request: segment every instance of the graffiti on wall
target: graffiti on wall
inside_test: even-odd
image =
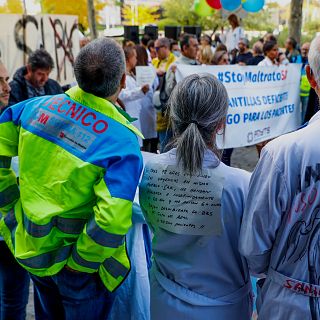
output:
[[[55,63],[55,67],[49,77],[57,80],[61,85],[74,82],[74,75],[73,68],[74,60],[79,50],[79,35],[77,27],[77,16],[55,15],[40,15],[34,16],[28,15],[24,16],[18,15],[0,15],[0,46],[1,58],[5,64],[11,76],[21,66],[26,64],[29,54],[35,50],[41,48],[46,49],[51,55]]]

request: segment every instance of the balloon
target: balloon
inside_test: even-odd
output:
[[[206,0],[207,4],[211,7],[215,9],[219,9],[218,10],[222,8],[222,6],[220,0]]]
[[[213,10],[212,9],[207,3],[206,0],[196,0],[194,4],[194,9],[195,11],[199,16],[206,17],[211,15]]]
[[[263,8],[265,0],[243,0],[242,7],[243,5],[243,9],[249,12],[257,12]]]
[[[232,11],[238,8],[241,4],[241,0],[221,0],[221,4],[223,9],[230,11]]]

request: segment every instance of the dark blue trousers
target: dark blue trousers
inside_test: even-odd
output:
[[[26,306],[28,302],[30,278],[28,272],[24,268],[19,265],[6,244],[2,239],[0,242],[0,320],[24,320],[26,317]]]
[[[56,275],[49,277],[39,277],[31,275],[34,285],[35,314],[36,320],[99,320],[106,320],[114,300],[113,294],[106,289],[99,277],[98,273],[91,274],[87,273],[74,272],[64,268]]]

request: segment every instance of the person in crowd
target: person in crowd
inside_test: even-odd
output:
[[[221,34],[217,33],[215,34],[214,35],[214,40],[212,41],[212,45],[215,50],[216,50],[217,47],[222,43],[221,38],[220,39]]]
[[[311,87],[306,74],[306,67],[308,64],[308,55],[310,48],[310,43],[306,42],[301,47],[301,56],[302,60],[301,77],[300,90],[301,110],[301,122],[303,125],[308,105],[310,91]]]
[[[151,61],[151,63],[153,59],[157,58],[157,53],[155,47],[155,41],[153,40],[151,40],[149,41],[147,46],[150,53]]]
[[[228,52],[232,52],[234,49],[238,49],[238,45],[241,38],[245,38],[244,31],[242,27],[240,27],[239,19],[238,18],[235,14],[231,14],[228,18],[228,21],[231,27],[231,29],[227,32],[226,36],[225,45],[227,46]]]
[[[130,118],[114,105],[121,89],[125,87],[125,57],[122,49],[113,39],[101,38],[90,43],[81,49],[75,61],[74,71],[78,86],[60,95],[40,97],[22,102],[6,109],[0,118],[1,193],[1,214],[0,231],[10,249],[20,264],[30,272],[35,288],[35,305],[36,319],[106,319],[113,300],[112,292],[123,282],[131,268],[126,252],[125,236],[131,225],[132,203],[142,168],[142,159],[136,135],[141,134],[130,122]],[[16,177],[10,167],[10,158],[19,155],[20,185],[18,189]]]
[[[156,69],[158,76],[162,76],[165,75],[171,64],[175,61],[175,57],[173,53],[171,52],[170,51],[170,41],[169,39],[164,37],[165,38],[160,38],[156,40],[155,45],[155,49],[157,53],[157,58],[153,59],[152,62],[153,65]]]
[[[215,65],[227,65],[229,64],[229,60],[227,51],[216,51],[214,55],[213,54],[212,64]]]
[[[172,64],[176,59],[175,55],[170,51],[170,40],[167,38],[161,38],[156,41],[155,47],[157,51],[158,57],[151,62],[156,69],[159,80],[159,87],[155,95],[155,102],[154,104],[158,111],[157,114],[157,129],[160,145],[160,152],[164,146],[167,142],[167,134],[168,120],[165,112],[166,110],[166,103],[168,99],[168,96],[166,92],[166,76],[169,69]]]
[[[142,101],[146,94],[150,89],[148,84],[142,86],[138,86],[135,75],[135,69],[137,62],[137,53],[136,48],[134,44],[130,44],[124,47],[124,51],[126,62],[126,75],[125,88],[120,92],[119,97],[124,104],[126,111],[130,116],[131,118],[136,119],[131,123],[141,132],[141,126],[140,115],[142,107]],[[141,138],[139,137],[140,146],[142,147],[143,143]]]
[[[216,48],[215,52],[222,51],[228,51],[226,45],[222,43],[220,43]]]
[[[11,91],[9,103],[9,106],[28,99],[30,98],[47,95],[53,95],[63,93],[62,89],[58,83],[55,80],[48,78],[54,66],[53,60],[49,53],[43,49],[38,49],[29,55],[27,65],[22,67],[17,70],[13,77],[13,79],[10,83]]]
[[[288,65],[289,63],[289,62],[284,52],[280,51],[279,50],[278,55],[277,61],[279,65]]]
[[[151,39],[151,38],[148,34],[144,34],[141,39],[140,41],[140,45],[143,46],[147,53],[148,57],[148,63],[151,63],[152,61],[152,60],[149,49],[148,48],[148,44]]]
[[[262,154],[257,166],[251,178],[250,187],[241,229],[240,242],[240,251],[247,259],[251,272],[265,279],[260,280],[258,298],[258,316],[260,320],[269,319],[317,319],[319,315],[319,277],[320,273],[319,242],[320,231],[319,216],[320,199],[318,195],[320,191],[319,178],[319,167],[320,151],[319,147],[320,125],[320,113],[318,112],[304,128],[275,139],[262,149]],[[310,84],[320,97],[320,36],[312,41],[308,58],[309,62],[306,71]]]
[[[0,59],[0,114],[2,113],[7,106],[9,102],[9,100],[11,88],[8,82],[9,78],[9,76],[6,68]]]
[[[247,65],[249,60],[253,57],[253,56],[250,50],[249,49],[249,43],[248,39],[244,38],[240,38],[238,45],[238,48],[239,50],[236,56],[232,61],[231,64]]]
[[[286,51],[286,55],[289,61],[289,63],[301,63],[302,61],[301,55],[299,51],[298,50],[298,44],[296,40],[292,37],[289,37],[286,41],[285,45]]]
[[[216,143],[216,134],[224,129],[228,107],[228,96],[225,87],[211,74],[195,74],[187,77],[176,85],[169,100],[170,119],[174,136],[175,148],[147,162],[140,186],[140,205],[147,221],[154,235],[152,248],[154,261],[150,274],[151,312],[151,319],[188,319],[192,320],[205,319],[238,319],[247,320],[251,319],[252,309],[251,286],[247,264],[238,251],[238,241],[250,174],[242,170],[225,166],[220,160],[220,155]]]
[[[198,60],[201,64],[208,65],[212,65],[213,63],[213,59],[214,55],[212,51],[211,46],[207,45],[203,46],[202,45],[199,51],[199,60]]]
[[[267,33],[263,38],[261,43],[264,44],[266,42],[272,41],[277,43],[277,38],[271,33]]]
[[[188,65],[199,65],[199,63],[196,59],[198,54],[199,44],[197,39],[195,35],[185,33],[180,37],[180,41],[181,55],[174,63],[169,69],[166,75],[165,91],[167,98],[169,98],[174,87],[175,87],[176,83],[175,73],[177,65],[181,64]],[[165,120],[161,128],[161,132],[159,129],[160,152],[164,152],[168,147],[172,137],[172,132],[169,126],[168,115],[164,109],[163,111]]]
[[[170,43],[170,50],[174,55],[177,58],[179,58],[181,54],[181,50],[179,44],[176,40],[171,40]]]
[[[211,47],[212,45],[212,40],[210,36],[206,34],[205,34],[201,36],[200,39],[200,43],[201,47],[207,46]]]
[[[261,66],[270,66],[277,65],[279,64],[278,59],[277,61],[279,51],[278,49],[278,45],[276,42],[272,41],[266,41],[263,46],[263,50],[265,57],[258,65]]]
[[[159,84],[158,77],[155,77],[154,83],[150,88],[141,101],[141,110],[139,116],[141,128],[141,131],[144,137],[143,144],[143,150],[148,152],[157,153],[158,145],[158,140],[156,126],[156,110],[153,105],[153,95]],[[144,47],[138,45],[136,46],[137,58],[137,62],[136,66],[148,66],[148,58],[147,53]]]
[[[265,58],[263,54],[263,44],[259,41],[258,41],[253,45],[252,50],[252,55],[254,56],[247,61],[247,65],[257,65]]]
[[[1,252],[0,259],[0,319],[6,319],[25,320],[26,316],[26,307],[28,302],[30,278],[28,273],[16,260],[2,237],[0,237],[0,248]],[[11,89],[8,82],[9,78],[8,73],[4,65],[0,59],[0,114],[8,107],[10,93]],[[1,164],[2,169],[6,163],[10,166],[10,162],[5,156],[0,156]]]

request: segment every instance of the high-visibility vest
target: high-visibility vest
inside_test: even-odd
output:
[[[41,97],[19,103],[7,109],[0,117],[0,211],[2,215],[0,222],[0,232],[19,263],[30,272],[38,276],[50,276],[56,274],[66,265],[77,271],[91,273],[98,272],[104,284],[109,291],[115,290],[124,280],[130,269],[130,261],[126,252],[125,236],[131,225],[132,204],[142,168],[142,159],[136,135],[141,135],[135,127],[130,123],[131,119],[122,111],[106,100],[93,96],[76,87],[61,95]],[[19,155],[20,190],[17,185],[15,176],[10,167],[11,157]]]
[[[305,96],[309,96],[310,91],[311,87],[306,74],[304,74],[301,76],[300,89],[300,96],[304,97]]]

